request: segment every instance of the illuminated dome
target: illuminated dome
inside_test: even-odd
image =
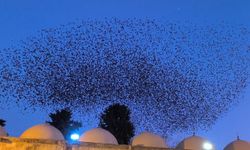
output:
[[[7,136],[7,134],[5,130],[1,125],[0,128],[0,137],[3,136]]]
[[[238,138],[238,139],[232,142],[225,147],[224,150],[250,150],[250,145],[247,141],[241,140]]]
[[[79,140],[79,141],[84,142],[98,143],[107,144],[115,144],[117,145],[118,143],[115,137],[108,131],[104,129],[100,128],[95,128],[93,129],[92,129],[86,132],[82,135],[81,136]]]
[[[135,146],[139,146],[152,147],[167,148],[167,146],[165,140],[161,137],[152,133],[146,132],[143,133],[135,137],[134,138],[132,142],[132,145]]]
[[[193,135],[193,136],[187,138],[182,141],[177,145],[176,149],[182,149],[197,150],[213,150],[215,149],[213,144],[207,140],[201,137]]]
[[[21,136],[19,137],[23,138],[38,139],[42,139],[59,140],[64,140],[64,137],[60,131],[54,127],[48,124],[38,124],[40,125],[36,125],[30,128],[23,132]]]

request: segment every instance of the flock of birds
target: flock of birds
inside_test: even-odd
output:
[[[249,65],[250,61],[249,38],[250,32],[247,28],[230,26],[226,24],[208,25],[197,25],[190,23],[175,23],[146,19],[129,19],[125,20],[115,19],[107,19],[105,20],[91,20],[72,23],[55,28],[44,29],[34,36],[26,39],[16,46],[3,50],[10,53],[3,55],[0,78],[0,87],[2,96],[10,95],[15,98],[17,103],[26,103],[30,106],[47,108],[70,107],[83,116],[87,117],[94,114],[97,120],[99,113],[110,104],[119,103],[127,105],[131,110],[132,119],[137,131],[147,130],[163,135],[169,134],[179,131],[192,131],[209,128],[221,116],[236,103],[239,96],[249,81]]]

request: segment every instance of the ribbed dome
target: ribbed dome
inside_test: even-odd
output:
[[[139,146],[152,147],[167,148],[167,146],[165,140],[161,137],[155,134],[147,132],[145,132],[133,138],[132,145],[135,146]]]
[[[246,141],[238,139],[234,141],[227,145],[224,149],[225,150],[250,150],[250,144]]]
[[[3,136],[7,136],[7,134],[5,130],[1,125],[0,128],[0,137]]]
[[[23,138],[38,139],[42,139],[59,140],[64,140],[64,137],[60,131],[56,128],[48,124],[38,124],[40,125],[36,125],[30,128],[23,132],[21,136],[19,137]]]
[[[180,142],[176,147],[176,149],[182,149],[197,150],[213,150],[215,149],[213,144],[204,138],[203,138],[199,136],[194,136],[196,135],[189,137]]]
[[[107,144],[115,144],[117,145],[118,143],[115,137],[108,131],[101,128],[96,128],[92,129],[88,131],[81,135],[80,139],[79,140],[79,141],[84,142],[98,143]]]

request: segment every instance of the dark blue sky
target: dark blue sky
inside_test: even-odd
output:
[[[122,18],[152,18],[161,19],[167,21],[187,21],[199,24],[216,23],[224,21],[230,24],[241,25],[241,24],[250,28],[250,0],[125,0],[67,0],[22,0],[0,0],[0,49],[14,45],[29,36],[34,35],[40,30],[44,28],[53,27],[78,20],[95,18],[100,19],[113,17]],[[250,87],[241,96],[241,103],[217,122],[212,129],[206,132],[202,131],[200,133],[213,141],[220,150],[228,143],[236,138],[237,134],[244,139],[250,141],[250,121],[249,117],[250,111],[248,109],[250,105]],[[0,112],[0,118],[3,118],[7,120],[7,129],[11,135],[17,136],[25,129],[37,123],[41,123],[47,120],[47,112],[37,112],[30,114],[30,111],[22,112],[15,104],[11,104],[12,109],[5,109]],[[19,125],[16,127],[17,119]],[[182,133],[179,138],[184,136]],[[91,128],[90,124],[87,128]]]
[[[168,20],[186,20],[200,23],[209,22],[217,22],[223,20],[232,23],[246,24],[250,25],[249,21],[250,19],[249,9],[250,5],[250,1],[246,0],[205,0],[201,1],[197,0],[159,0],[155,1],[151,0],[123,0],[119,1],[113,0],[106,0],[105,2],[100,0],[75,0],[71,1],[61,0],[53,0],[55,1],[45,0],[41,1],[35,0],[27,0],[23,1],[13,0],[0,0],[0,23],[1,25],[0,34],[1,47],[7,46],[16,40],[24,38],[42,28],[56,26],[60,24],[64,24],[77,19],[96,18],[112,17],[127,18],[135,17],[140,18],[158,18]]]

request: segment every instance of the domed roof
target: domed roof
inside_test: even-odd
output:
[[[79,141],[84,142],[98,143],[107,144],[115,144],[117,145],[118,143],[115,137],[108,131],[104,129],[100,128],[95,128],[93,129],[92,129],[88,131],[81,135],[80,139],[79,140]]]
[[[1,125],[0,128],[0,137],[3,136],[7,136],[7,134],[5,130]]]
[[[133,138],[132,145],[135,146],[139,146],[152,147],[167,148],[167,146],[165,140],[161,137],[155,134],[147,132],[143,132],[143,133]]]
[[[187,138],[180,142],[176,147],[176,149],[183,149],[198,150],[214,150],[214,148],[213,144],[204,138],[201,138],[203,137],[193,135],[193,136]]]
[[[21,136],[19,137],[23,138],[38,139],[42,139],[59,140],[64,140],[64,137],[60,131],[56,128],[48,124],[38,124],[40,125],[36,125],[30,128],[23,132]]]
[[[232,142],[225,147],[224,150],[250,150],[250,145],[247,141],[241,140],[238,138],[238,139]]]

